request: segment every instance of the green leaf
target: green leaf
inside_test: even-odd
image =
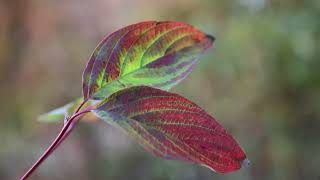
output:
[[[191,71],[199,57],[207,49],[212,46],[214,39],[213,37],[205,34],[190,25],[184,23],[167,21],[163,22],[149,21],[135,24],[125,27],[115,32],[108,36],[98,45],[87,64],[83,74],[83,95],[85,99],[102,99],[123,88],[139,85],[146,85],[168,90],[187,76]]]
[[[63,121],[65,116],[71,116],[73,113],[79,106],[83,101],[83,98],[81,97],[59,108],[53,110],[47,113],[43,114],[38,117],[38,121],[43,122],[50,123],[52,122]],[[87,107],[91,105],[94,105],[99,102],[97,102],[92,100],[89,100],[84,106],[83,108]]]

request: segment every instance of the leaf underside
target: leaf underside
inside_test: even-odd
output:
[[[147,150],[153,154],[162,158],[187,161],[200,164],[220,173],[227,173],[239,169],[244,162],[248,162],[245,154],[238,144],[228,132],[211,116],[198,106],[190,101],[176,94],[167,92],[159,89],[145,86],[137,86],[118,91],[103,101],[94,112],[100,118],[110,123],[119,127],[127,133]]]
[[[111,34],[104,39],[100,43],[96,48],[88,62],[83,74],[83,95],[85,99],[102,99],[123,88],[139,85],[146,85],[156,87],[167,90],[183,79],[189,74],[198,58],[205,50],[212,46],[214,39],[212,36],[207,35],[191,26],[184,23],[165,21],[164,22],[148,21],[127,26]]]

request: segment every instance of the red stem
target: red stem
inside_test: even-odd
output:
[[[56,146],[57,147],[54,147],[50,153],[50,154],[59,146],[60,146],[61,143],[67,138],[74,128],[82,116],[74,120],[76,122],[72,122],[70,126],[67,130],[63,136],[59,141]],[[73,114],[74,114],[78,113],[83,106],[87,101],[87,99],[85,100],[81,103]],[[68,122],[70,120],[69,118]]]
[[[58,147],[59,147],[62,142],[67,138],[74,128],[81,118],[82,116],[79,117],[74,119],[70,126],[63,136],[59,141],[55,147],[54,147],[50,153],[50,154]]]
[[[20,178],[20,180],[24,180],[28,178],[39,166],[44,160],[48,158],[48,157],[53,151],[55,149],[60,145],[62,141],[61,142],[62,138],[64,140],[66,136],[64,135],[68,135],[71,131],[72,127],[71,129],[69,129],[70,125],[76,125],[72,122],[74,122],[75,118],[77,123],[78,121],[77,117],[82,115],[91,111],[91,109],[87,109],[83,111],[79,112],[76,112],[79,111],[84,103],[82,103],[77,110],[71,117],[66,123],[63,127],[58,135],[49,147],[30,169]]]
[[[79,106],[73,114],[74,114],[78,113],[83,106],[87,101],[89,99],[85,99]]]

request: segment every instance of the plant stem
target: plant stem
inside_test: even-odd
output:
[[[74,114],[78,113],[83,106],[87,101],[89,99],[85,99],[78,107],[74,113],[72,114]]]
[[[77,112],[71,116],[71,118],[66,122],[58,135],[52,143],[43,154],[36,162],[20,179],[20,180],[24,180],[28,178],[39,166],[44,160],[48,158],[48,157],[53,151],[55,149],[62,143],[61,139],[65,139],[64,137],[66,134],[67,131],[67,136],[71,131],[71,129],[69,129],[71,125],[76,125],[72,123],[74,122],[74,120],[78,121],[77,117],[81,116],[82,115],[91,111],[89,108],[85,110],[80,112]],[[79,107],[77,111],[79,111],[82,105],[84,104],[83,102]]]
[[[50,153],[50,154],[59,146],[60,146],[61,143],[67,138],[74,128],[79,121],[82,116],[75,118],[71,124],[68,129],[63,136],[52,150]]]
[[[76,122],[72,122],[70,126],[67,130],[63,136],[56,145],[51,151],[50,154],[66,139],[72,131],[78,122],[81,118],[82,116],[79,117],[74,119],[76,120],[73,120]],[[73,114],[74,114],[78,113],[83,106],[87,101],[87,99],[85,100],[81,103]],[[71,119],[67,120],[68,121]]]

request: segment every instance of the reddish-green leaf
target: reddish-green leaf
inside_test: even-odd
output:
[[[131,25],[117,31],[106,37],[98,46],[88,62],[83,74],[83,95],[85,99],[102,99],[123,88],[138,85],[146,85],[156,87],[167,90],[187,76],[190,72],[195,63],[198,58],[205,50],[211,46],[214,40],[212,36],[207,35],[191,26],[183,23],[167,21],[163,22],[149,21]]]
[[[167,92],[159,89],[145,86],[136,86],[119,91],[110,96],[103,101],[94,112],[100,118],[110,123],[120,127],[143,146],[147,150],[157,156],[168,159],[182,160],[197,163],[205,166],[217,172],[226,173],[239,169],[244,164],[249,162],[246,158],[245,154],[238,144],[230,134],[211,116],[198,106],[187,99],[176,94]]]

